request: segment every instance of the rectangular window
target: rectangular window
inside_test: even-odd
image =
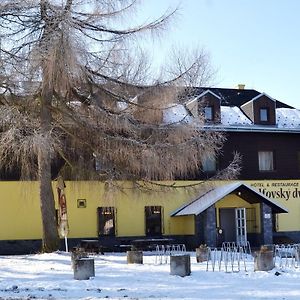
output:
[[[145,209],[145,224],[146,236],[157,236],[162,234],[162,207],[160,206],[146,206]]]
[[[205,172],[216,172],[217,168],[216,158],[214,157],[205,157],[204,159],[203,157],[202,164],[202,171]]]
[[[247,230],[249,233],[256,233],[258,228],[256,222],[256,209],[254,208],[246,208],[246,214],[247,218],[246,222]]]
[[[99,231],[99,235],[104,236],[115,236],[115,208],[113,207],[99,207],[98,210]]]
[[[298,151],[297,154],[297,166],[299,172],[300,170],[300,151]]]
[[[212,121],[213,119],[213,107],[211,106],[206,106],[204,109],[204,116],[206,121]]]
[[[269,121],[268,120],[268,108],[260,108],[260,121],[265,122]]]
[[[258,155],[259,171],[273,171],[274,169],[274,155],[273,151],[260,151],[259,150]]]

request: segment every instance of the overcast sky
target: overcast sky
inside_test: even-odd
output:
[[[205,48],[210,54],[212,64],[217,71],[217,76],[213,83],[214,86],[232,88],[241,83],[245,84],[247,88],[252,88],[265,93],[276,99],[300,109],[300,95],[299,91],[300,81],[300,0],[158,0],[145,0],[138,14],[144,19],[158,16],[169,8],[174,8],[179,4],[180,10],[175,23],[161,40],[159,46],[156,43],[153,56],[159,58],[172,45],[188,46],[192,48],[201,47]]]

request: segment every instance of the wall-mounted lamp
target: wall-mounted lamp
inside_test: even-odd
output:
[[[77,208],[86,208],[86,199],[77,199]]]

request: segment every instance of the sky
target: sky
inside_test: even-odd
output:
[[[298,90],[300,83],[300,19],[299,15],[300,9],[300,0],[144,0],[138,13],[142,19],[148,20],[163,13],[167,10],[180,6],[175,22],[163,35],[158,42],[149,47],[154,60],[163,60],[172,46],[181,47],[190,49],[203,48],[209,53],[212,66],[216,71],[216,75],[211,85],[217,87],[233,88],[240,84],[245,84],[245,88],[255,89],[292,106],[300,109],[300,96]]]

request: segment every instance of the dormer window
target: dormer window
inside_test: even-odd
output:
[[[213,107],[211,106],[206,106],[204,109],[204,116],[206,121],[213,121],[214,119],[213,111]]]
[[[268,109],[268,108],[260,108],[260,121],[263,122],[267,122],[269,121],[268,114],[269,116]]]
[[[240,106],[241,109],[246,115],[254,124],[263,125],[275,125],[276,123],[276,100],[275,100],[269,96],[263,93],[258,95],[249,101]]]
[[[217,162],[215,157],[211,157],[205,156],[202,160],[202,168],[203,172],[208,173],[212,173],[216,172],[217,168]]]

